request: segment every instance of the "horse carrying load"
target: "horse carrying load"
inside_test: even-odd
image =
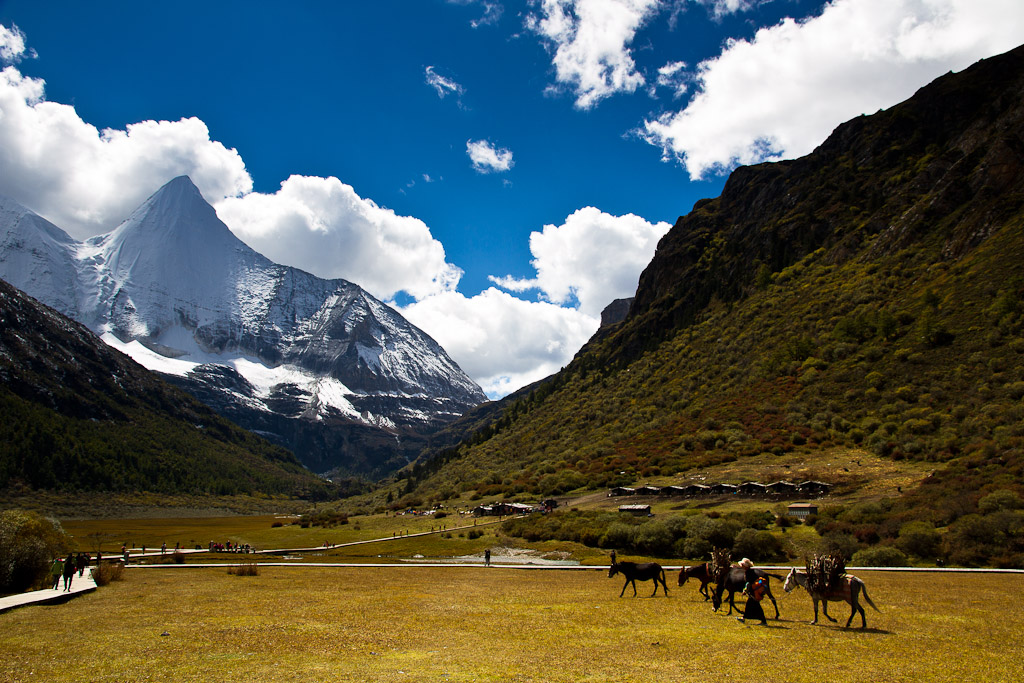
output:
[[[784,589],[787,593],[799,586],[805,588],[811,597],[814,608],[814,619],[811,623],[816,624],[818,620],[818,607],[821,602],[825,617],[831,621],[837,621],[827,614],[827,601],[844,601],[851,605],[851,612],[844,628],[848,628],[854,616],[859,612],[862,620],[861,629],[866,628],[865,610],[859,602],[862,597],[874,610],[879,611],[868,595],[866,586],[862,580],[845,572],[845,562],[842,557],[835,555],[817,556],[807,562],[805,572],[792,568],[784,583]]]

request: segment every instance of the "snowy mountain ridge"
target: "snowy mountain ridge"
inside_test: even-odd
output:
[[[341,418],[394,431],[435,426],[486,400],[485,395],[434,340],[356,285],[341,279],[325,280],[295,268],[275,264],[235,237],[186,176],[168,182],[111,232],[79,243],[55,226],[11,200],[0,198],[0,275],[18,288],[86,325],[107,342],[149,369],[201,383],[216,375],[220,398],[256,411],[282,412],[280,397],[285,396],[289,416],[309,420]]]

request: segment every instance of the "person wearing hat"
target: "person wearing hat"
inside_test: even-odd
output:
[[[767,589],[767,578],[759,577],[753,566],[752,560],[744,558],[738,563],[745,571],[745,579],[746,583],[743,592],[748,598],[744,608],[743,616],[737,618],[742,624],[748,619],[758,619],[763,626],[767,626],[767,620],[760,603]]]

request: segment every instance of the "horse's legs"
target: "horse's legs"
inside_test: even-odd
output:
[[[837,620],[829,615],[827,611],[828,599],[822,599],[822,608],[824,616],[835,624]]]
[[[625,589],[629,584],[629,579],[627,578],[620,593],[620,598],[623,597]]]
[[[812,597],[813,606],[814,610],[814,620],[809,624],[813,625],[817,624],[818,620],[818,599]]]
[[[731,615],[735,607],[734,603],[734,599],[735,591],[729,593],[729,599],[730,609],[727,615]],[[738,612],[738,608],[736,611]]]
[[[850,602],[851,606],[851,612],[847,621],[844,628],[849,628],[851,622],[854,616],[858,610],[858,606],[857,601],[852,597]]]
[[[775,618],[779,620],[779,611],[776,600],[769,589],[765,594],[770,598],[773,605],[776,613]]]
[[[702,581],[699,591],[704,597],[705,601],[707,601],[711,598],[707,590],[707,586],[709,582],[705,581]]]

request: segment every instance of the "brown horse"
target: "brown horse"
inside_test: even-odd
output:
[[[635,580],[639,579],[643,581],[650,580],[654,581],[654,591],[651,597],[657,594],[659,580],[664,589],[664,592],[667,598],[667,585],[665,579],[665,573],[661,565],[655,562],[645,563],[620,562],[611,564],[608,576],[610,578],[621,572],[627,579],[619,596],[622,597],[627,586],[632,583],[634,591],[634,598],[637,594]]]
[[[862,621],[862,629],[866,628],[865,609],[859,604],[860,595],[875,611],[879,611],[868,595],[865,583],[860,579],[852,575],[845,575],[842,580],[841,586],[836,590],[826,593],[822,593],[811,591],[808,585],[806,572],[793,568],[787,576],[783,587],[785,592],[789,593],[798,586],[803,587],[812,597],[814,608],[814,619],[810,624],[816,624],[818,620],[818,603],[822,602],[823,612],[826,618],[833,622],[838,621],[827,614],[827,601],[844,601],[851,605],[851,612],[844,628],[848,628],[855,614],[859,611]]]
[[[704,597],[705,601],[711,599],[706,586],[712,581],[707,562],[696,566],[687,566],[680,570],[678,581],[678,586],[683,586],[688,579],[692,578],[701,581],[699,591]]]

